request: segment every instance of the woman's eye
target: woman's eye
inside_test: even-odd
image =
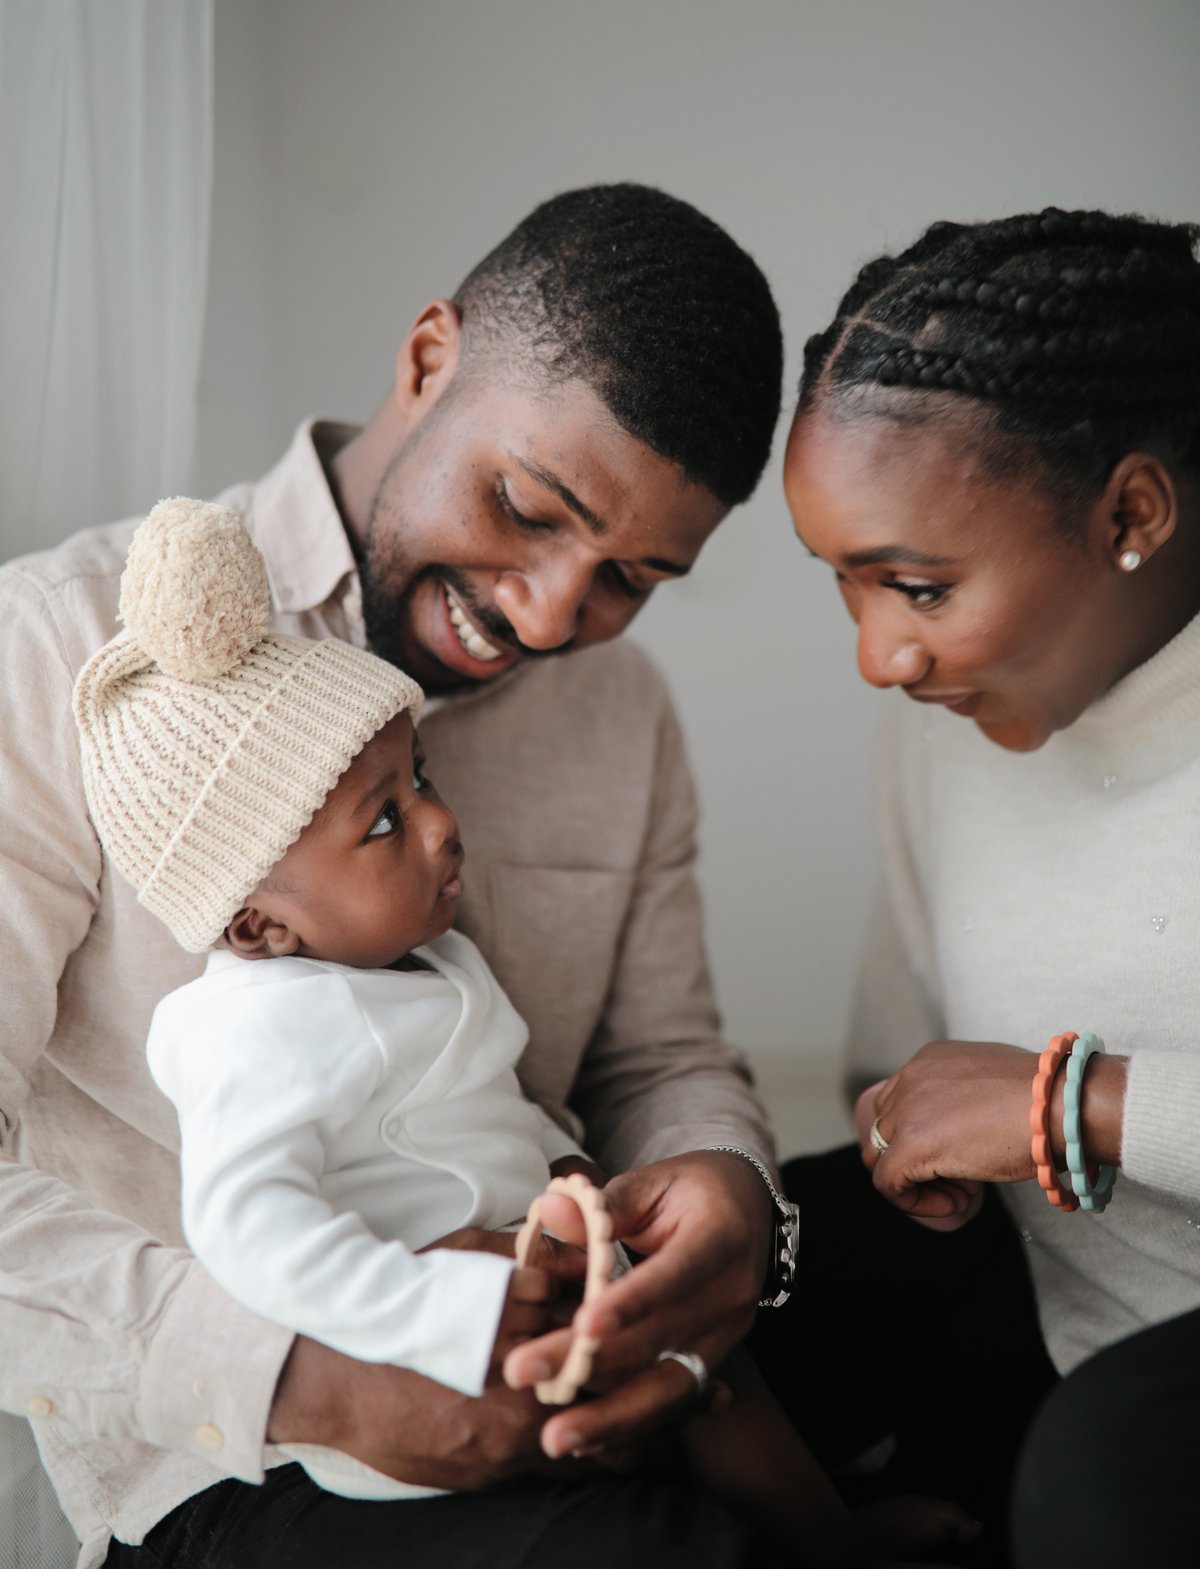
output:
[[[886,585],[904,595],[908,600],[919,608],[930,608],[942,602],[949,591],[949,585],[923,582],[913,582],[897,579]]]
[[[384,806],[368,833],[366,838],[379,837],[393,833],[400,825],[400,815],[395,803],[389,800]]]
[[[547,521],[535,519],[518,510],[508,493],[505,485],[502,480],[496,487],[496,494],[501,509],[513,524],[525,532],[539,534],[554,532],[555,525]]]

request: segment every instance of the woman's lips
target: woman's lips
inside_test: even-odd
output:
[[[940,694],[909,691],[907,695],[919,702],[943,706],[952,712],[969,717],[973,716],[982,700],[983,694],[978,692]]]

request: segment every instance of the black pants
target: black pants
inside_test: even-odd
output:
[[[317,1569],[698,1569],[785,1569],[784,1561],[720,1506],[689,1488],[650,1478],[603,1477],[598,1480],[481,1494],[454,1494],[432,1499],[375,1503],[349,1500],[321,1491],[296,1464],[273,1470],[262,1487],[224,1481],[185,1503],[154,1528],[142,1549],[113,1544],[105,1569]]]
[[[854,1146],[791,1162],[784,1170],[785,1186],[801,1208],[798,1287],[784,1309],[762,1312],[750,1344],[781,1402],[824,1466],[843,1478],[843,1491],[865,1497],[902,1492],[928,1493],[953,1499],[975,1514],[994,1536],[1002,1534],[1018,1451],[1039,1404],[1058,1380],[1041,1339],[1023,1243],[996,1193],[988,1191],[982,1213],[956,1233],[935,1233],[915,1223],[878,1196]],[[845,1475],[865,1455],[866,1473]]]
[[[989,1523],[1001,1519],[1016,1448],[1035,1404],[1053,1378],[1036,1329],[1022,1250],[997,1200],[960,1234],[935,1236],[897,1213],[874,1193],[854,1147],[791,1163],[785,1174],[789,1191],[803,1207],[798,1287],[784,1309],[763,1312],[751,1346],[777,1396],[824,1464],[841,1469],[871,1448],[889,1459],[882,1470],[846,1482],[850,1496],[905,1490],[952,1496]],[[781,1560],[728,1511],[684,1484],[651,1477],[601,1477],[594,1481],[397,1503],[352,1502],[320,1490],[297,1465],[272,1472],[262,1487],[228,1480],[187,1501],[152,1530],[143,1549],[113,1544],[107,1569],[386,1569],[652,1569],[774,1569]]]
[[[1200,1309],[1149,1329],[1111,1346],[1070,1374],[1040,1412],[1023,1455],[1015,1490],[1013,1535],[1020,1569],[1066,1569],[1075,1564],[1102,1569],[1196,1569],[1200,1553]]]

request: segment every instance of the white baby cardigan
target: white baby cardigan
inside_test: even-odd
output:
[[[1026,1241],[1047,1345],[1062,1371],[1116,1338],[1200,1305],[1200,617],[1039,751],[1022,755],[998,749],[967,719],[897,697],[890,706],[881,760],[886,885],[866,949],[850,1046],[857,1067],[890,1073],[928,1038],[998,1040],[1040,1051],[1059,1030],[1093,1031],[1131,1061],[1123,1127],[1121,1175],[1110,1207],[1101,1215],[1057,1212],[1032,1181],[1002,1188]]]
[[[464,1251],[413,1252],[461,1226],[498,1227],[520,1218],[548,1180],[548,1164],[579,1148],[546,1114],[522,1097],[513,1068],[525,1045],[527,1030],[470,940],[452,932],[416,952],[432,971],[361,970],[298,957],[249,962],[223,950],[210,955],[204,975],[165,997],[155,1011],[147,1049],[153,1077],[177,1107],[181,1129],[183,1229],[198,1258],[226,1291],[262,1315],[362,1360],[402,1365],[474,1396],[482,1390],[513,1263],[495,1255]]]

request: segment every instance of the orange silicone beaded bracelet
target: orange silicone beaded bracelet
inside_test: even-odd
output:
[[[1052,1038],[1046,1049],[1040,1054],[1033,1082],[1030,1121],[1032,1137],[1031,1153],[1038,1181],[1051,1205],[1068,1213],[1079,1208],[1079,1199],[1060,1180],[1054,1164],[1049,1127],[1052,1094],[1058,1071],[1069,1056],[1077,1036],[1077,1032],[1066,1032]]]

